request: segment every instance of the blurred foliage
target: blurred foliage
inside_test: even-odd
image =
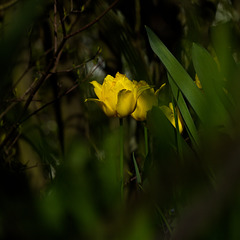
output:
[[[239,152],[240,134],[239,82],[240,36],[240,6],[238,0],[133,0],[85,0],[81,1],[71,0],[2,0],[0,4],[0,180],[0,239],[185,239],[239,239],[240,207],[239,178],[240,166]],[[95,95],[89,81],[95,80],[101,83],[107,74],[115,75],[116,71],[123,73],[133,80],[144,80],[156,89],[167,83],[158,93],[160,106],[173,102],[175,119],[179,110],[184,123],[184,131],[180,135],[177,122],[175,129],[158,106],[149,111],[147,122],[137,122],[129,117],[123,119],[124,133],[124,195],[122,200],[120,188],[120,137],[119,119],[108,119],[96,104],[84,100]],[[201,83],[201,89],[194,83],[197,75]]]

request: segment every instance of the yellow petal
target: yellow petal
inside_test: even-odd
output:
[[[112,86],[110,85],[114,84],[115,80],[115,78],[110,75],[107,75],[104,79],[103,85],[105,85],[105,84],[109,86]]]
[[[91,81],[93,82],[89,82],[94,86],[94,91],[98,98],[101,99],[102,95],[102,85],[100,84],[96,81]]]
[[[163,83],[160,87],[155,93],[157,96],[159,94],[162,89],[166,86],[166,83]]]
[[[169,103],[169,107],[165,106],[161,106],[160,108],[163,112],[167,118],[168,118],[172,125],[176,128],[175,115],[174,117],[173,104],[171,103]],[[178,125],[179,132],[182,133],[183,129],[183,125],[181,116],[178,109],[177,108],[176,113],[177,113]]]
[[[129,90],[123,89],[118,94],[117,111],[118,117],[125,117],[129,115],[134,111],[136,104],[136,98],[134,96],[133,92]]]
[[[118,72],[117,73],[115,77],[116,83],[116,88],[119,92],[120,91],[123,89],[129,90],[132,91],[134,87],[133,82],[126,77],[127,76]]]
[[[113,110],[107,103],[103,103],[105,102],[98,100],[100,99],[89,98],[84,100],[86,101],[84,102],[92,101],[97,103],[108,117],[116,117],[117,115],[116,110]]]
[[[117,115],[117,114],[116,110],[112,109],[107,103],[101,102],[101,107],[106,115],[109,117],[116,117]]]
[[[175,128],[175,123],[172,109],[169,107],[164,105],[160,107],[160,108],[171,123]]]
[[[146,120],[147,113],[152,107],[157,105],[157,98],[155,95],[153,90],[151,89],[147,89],[146,91],[145,89],[139,97],[138,96],[136,108],[134,112],[131,115],[132,117],[138,121],[142,121]]]
[[[114,111],[116,111],[117,100],[117,96],[118,92],[117,94],[113,89],[109,89],[107,93],[102,96],[102,98],[103,96],[102,101]]]

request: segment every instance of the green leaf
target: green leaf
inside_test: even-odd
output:
[[[134,152],[133,154],[133,159],[135,170],[137,181],[138,184],[141,184],[142,180],[141,181],[141,176],[139,170],[135,157]]]
[[[1,51],[0,58],[1,74],[0,89],[1,101],[5,96],[8,91],[6,91],[11,85],[9,74],[12,70],[12,65],[19,53],[19,48],[23,37],[28,32],[29,28],[40,15],[44,12],[47,1],[46,0],[42,1],[38,0],[28,0],[23,2],[16,5],[16,12],[14,12],[14,20],[7,26],[3,36],[1,36],[0,43],[0,53]]]
[[[177,103],[178,107],[180,111],[185,124],[184,125],[187,130],[189,136],[193,144],[193,147],[194,145],[196,150],[197,148],[196,144],[197,145],[199,146],[199,138],[196,127],[193,120],[186,103],[181,93],[170,75],[168,75],[168,79],[172,90],[173,95]]]
[[[183,159],[188,159],[189,157],[194,160],[195,156],[195,155],[193,151],[186,142],[180,134],[179,135],[177,140],[176,137],[176,130],[159,107],[153,107],[151,111],[148,112],[147,123],[148,128],[154,139],[156,149],[155,149],[158,153],[158,158],[161,159],[161,158],[168,159],[172,158],[174,159],[176,158],[171,156],[174,155],[179,157]],[[181,149],[178,148],[181,147]],[[181,152],[178,151],[180,150]]]
[[[219,72],[217,64],[214,60],[212,56],[208,53],[206,49],[196,44],[193,44],[192,52],[192,56],[193,64],[202,86],[205,95],[208,103],[208,113],[206,110],[206,118],[209,124],[218,125],[226,125],[229,121],[229,114],[227,109],[230,104],[229,100],[227,98],[226,92],[224,91],[224,87],[225,83],[222,74]]]
[[[174,82],[188,101],[200,119],[200,120],[204,121],[205,112],[206,106],[207,108],[207,103],[202,93],[201,92],[194,83],[192,79],[186,71],[177,60],[171,53],[157,36],[147,27],[146,28],[148,35],[150,44],[152,49],[155,53],[160,59],[168,71],[172,78]]]

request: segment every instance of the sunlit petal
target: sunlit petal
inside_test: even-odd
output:
[[[126,116],[131,114],[134,110],[136,105],[136,103],[133,92],[125,89],[123,89],[118,93],[118,97],[117,110],[118,117],[126,117]]]

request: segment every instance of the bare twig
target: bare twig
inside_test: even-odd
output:
[[[66,36],[66,39],[68,39],[74,36],[87,29],[96,23],[110,11],[120,0],[115,0],[111,5],[96,18],[92,21],[86,25],[75,32],[72,33]]]
[[[2,11],[12,6],[18,2],[18,0],[14,0],[7,2],[0,5],[0,11]]]
[[[57,6],[57,7],[59,14],[61,25],[64,38],[66,35],[66,30],[64,22],[64,14],[62,6],[60,6],[59,0],[56,0]]]
[[[89,59],[82,63],[78,65],[68,69],[60,71],[54,71],[50,72],[50,74],[63,73],[67,73],[79,68],[80,68],[86,64],[87,63],[95,59],[99,54],[101,50],[102,49],[98,49],[95,55]]]
[[[31,85],[20,98],[17,99],[17,101],[13,102],[4,110],[6,111],[3,111],[0,115],[0,119],[4,118],[2,117],[4,116],[18,103],[24,100],[25,96],[27,96],[33,87],[34,83],[34,81]]]
[[[68,95],[70,93],[78,87],[78,83],[76,84],[75,84],[69,89],[60,95],[55,99],[45,104],[41,107],[36,110],[27,116],[27,117],[22,120],[21,120],[20,124],[21,124],[30,118],[35,115],[42,110],[51,105],[57,101],[64,96]]]
[[[29,90],[31,91],[25,91],[30,94],[29,95],[23,108],[23,110],[15,124],[13,125],[4,141],[0,144],[0,148],[1,148],[6,145],[5,144],[9,142],[10,139],[16,135],[16,132],[20,124],[26,120],[26,118],[23,121],[23,118],[36,93],[42,85],[51,74],[51,70],[54,69],[54,71],[59,60],[64,47],[67,40],[76,35],[91,27],[107,14],[120,0],[116,0],[105,10],[96,18],[92,21],[81,28],[77,31],[67,35],[63,37],[63,38],[59,45],[55,51],[53,56],[50,60],[48,65],[47,66],[45,71],[39,79],[33,83]],[[1,115],[1,116],[6,114],[5,113],[9,111],[12,106],[11,106],[2,114]],[[57,98],[55,101],[58,100]]]
[[[20,82],[24,77],[30,70],[32,67],[31,68],[28,64],[28,66],[24,71],[22,74],[14,84],[13,87],[14,90]]]
[[[19,123],[20,124],[21,124],[26,121],[33,116],[42,110],[51,105],[63,97],[69,94],[76,89],[79,85],[79,83],[74,84],[72,87],[71,87],[61,94],[55,99],[45,104],[41,107],[30,114]],[[85,81],[90,77],[99,66],[101,64],[97,64],[92,70],[86,77],[84,80]]]
[[[57,49],[57,0],[55,0],[54,3],[54,53],[56,53]]]
[[[93,25],[97,22],[108,12],[119,2],[119,0],[115,0],[112,4],[95,19],[91,22],[83,27],[77,31],[64,37],[59,46],[58,47],[57,51],[55,53],[53,58],[50,62],[45,72],[42,76],[36,83],[32,90],[30,95],[27,100],[24,106],[24,109],[22,115],[20,116],[20,120],[23,117],[33,98],[36,93],[41,86],[44,82],[48,76],[51,70],[56,64],[57,58],[58,60],[60,56],[64,46],[67,40],[72,37],[87,29]]]

